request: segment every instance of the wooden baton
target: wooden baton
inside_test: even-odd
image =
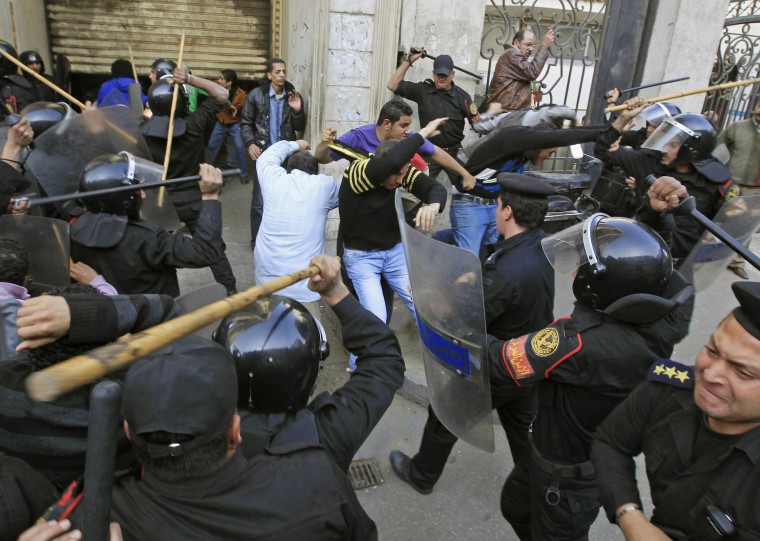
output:
[[[721,90],[753,84],[760,83],[760,78],[747,79],[749,80],[731,82],[693,90],[661,96],[645,100],[642,105],[671,100],[687,96],[714,91],[715,90]],[[625,110],[629,107],[624,104],[605,108],[603,112],[615,112]]]
[[[170,159],[171,150],[173,141],[174,117],[177,105],[180,85],[175,83],[173,90],[171,107],[169,119],[169,123],[167,141],[164,160],[162,181],[166,180]],[[185,38],[185,31],[183,28],[180,42],[177,69],[182,69],[182,64],[184,52]],[[159,189],[158,202],[158,206],[163,208],[163,203],[165,191],[164,186]]]
[[[135,334],[121,342],[115,342],[67,360],[32,374],[26,380],[26,390],[32,398],[39,401],[51,401],[82,386],[89,384],[107,375],[124,369],[137,360],[215,321],[247,306],[263,296],[271,294],[300,281],[318,275],[321,270],[315,264],[306,269],[300,270],[246,290]]]

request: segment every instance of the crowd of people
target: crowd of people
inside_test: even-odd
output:
[[[456,82],[452,56],[437,55],[430,78],[415,83],[404,79],[426,51],[416,48],[397,65],[386,86],[398,96],[383,105],[374,122],[343,133],[324,125],[317,145],[305,140],[305,100],[287,78],[287,61],[271,57],[259,85],[246,94],[234,70],[224,68],[212,82],[165,58],[151,64],[150,87],[143,93],[130,61],[116,59],[92,109],[130,106],[142,115],[132,139],[145,141],[146,157],[121,149],[89,159],[68,191],[71,199],[37,206],[29,196],[61,195],[60,185],[24,167],[36,139],[58,123],[75,122],[78,114],[57,104],[50,88],[20,75],[14,62],[0,58],[1,122],[7,130],[0,167],[0,220],[0,538],[28,541],[79,539],[88,515],[80,494],[103,480],[83,479],[88,446],[98,438],[115,438],[114,476],[109,469],[111,539],[377,539],[382,533],[360,505],[346,473],[355,454],[383,416],[404,381],[404,358],[389,323],[395,294],[419,321],[394,199],[403,189],[407,224],[481,258],[490,397],[506,435],[515,467],[507,473],[500,500],[502,514],[520,540],[586,540],[601,507],[627,540],[760,539],[760,511],[755,493],[760,477],[760,281],[732,284],[738,304],[709,336],[689,337],[706,343],[692,367],[669,359],[676,344],[688,337],[696,290],[681,265],[702,238],[702,226],[675,210],[689,196],[709,219],[726,204],[746,213],[740,195],[756,193],[760,179],[760,101],[749,118],[719,132],[708,117],[633,96],[607,125],[586,126],[565,106],[531,107],[530,85],[541,73],[555,39],[551,28],[540,38],[528,28],[519,30],[498,60],[488,97],[479,108]],[[208,267],[229,296],[238,292],[223,238],[222,171],[214,166],[225,141],[228,166],[240,168],[240,182],[251,185],[250,229],[255,282],[259,284],[313,264],[319,273],[223,318],[210,339],[193,335],[179,339],[109,377],[123,386],[120,424],[115,434],[88,434],[92,383],[47,403],[33,400],[25,388],[26,378],[72,357],[180,316],[178,269]],[[590,143],[604,167],[627,179],[628,201],[612,215],[596,213],[549,237],[542,230],[556,187],[526,173],[540,168],[561,146]],[[458,439],[431,405],[416,454],[393,449],[388,458],[394,475],[421,495],[431,494]],[[318,374],[329,352],[318,300],[335,312],[351,375],[342,388],[312,396]],[[41,272],[57,254],[23,234],[34,222],[69,231],[65,283],[46,283]],[[574,309],[568,315],[554,313],[555,273],[573,272]],[[655,510],[645,514],[637,487],[633,457],[643,451]],[[144,183],[182,177],[199,178],[165,186],[171,205],[150,210]],[[338,257],[324,254],[327,213],[339,209]],[[0,47],[40,74],[45,72],[39,53]],[[320,172],[320,164],[348,160],[340,182]],[[436,222],[448,203],[452,229],[443,232]],[[435,284],[441,295],[456,295],[460,283]],[[726,165],[712,155],[721,142],[731,156]],[[413,132],[413,110],[405,99],[417,103],[420,129]],[[467,145],[467,124],[480,136]],[[739,261],[733,272],[749,279]],[[156,215],[177,227],[152,222]],[[443,171],[452,185],[437,181]]]

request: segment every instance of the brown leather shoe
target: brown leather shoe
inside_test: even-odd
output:
[[[731,270],[735,275],[744,280],[748,280],[749,279],[749,275],[744,266],[729,266],[729,270]]]
[[[428,495],[432,493],[432,487],[428,488],[421,487],[412,481],[410,474],[411,466],[411,459],[405,454],[399,450],[393,450],[389,457],[390,463],[394,472],[398,478],[409,485],[415,490],[421,494]]]

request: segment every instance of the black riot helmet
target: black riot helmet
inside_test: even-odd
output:
[[[172,98],[174,85],[165,80],[158,80],[150,86],[148,94],[148,104],[154,116],[162,116],[167,117],[171,114]],[[188,107],[186,94],[181,87],[178,97],[175,114],[175,118],[182,117],[186,112]]]
[[[171,77],[175,68],[177,67],[176,62],[169,59],[163,58],[159,58],[154,61],[151,66],[151,71],[155,73],[155,81]]]
[[[31,50],[27,51],[23,51],[19,56],[19,60],[25,65],[28,66],[33,63],[41,63],[41,71],[44,72],[44,61],[42,57],[38,52]]]
[[[678,147],[678,152],[675,160],[679,163],[689,164],[706,159],[710,156],[717,143],[717,134],[714,126],[704,115],[692,113],[684,113],[671,118],[665,118],[660,125],[647,139],[641,147],[662,152],[666,146]]]
[[[8,75],[16,74],[18,70],[17,65],[7,59],[3,56],[0,56],[0,77]],[[14,47],[6,41],[0,39],[0,49],[1,49],[14,58],[18,59],[18,54]]]
[[[315,384],[323,360],[330,354],[323,327],[300,302],[284,297],[272,296],[260,300],[249,307],[224,318],[214,334],[214,340],[224,346],[235,361],[238,378],[238,407],[264,413],[295,412],[305,407]]]
[[[27,106],[19,113],[30,121],[34,134],[35,139],[48,129],[62,121],[68,119],[74,115],[74,111],[66,104],[61,102],[57,103],[51,102],[35,102]]]
[[[86,165],[80,179],[80,191],[85,192],[136,184],[140,182],[135,177],[135,159],[128,151],[117,154],[102,155],[95,158]],[[139,189],[134,191],[115,193],[83,199],[86,208],[92,212],[119,215],[138,216],[142,203],[142,196]]]
[[[579,303],[597,310],[603,310],[616,301],[631,295],[642,294],[661,296],[666,288],[673,270],[671,255],[667,245],[657,233],[647,226],[634,220],[597,213],[581,223],[543,239],[542,246],[547,257],[556,271],[561,274],[577,269],[573,285],[573,292]]]

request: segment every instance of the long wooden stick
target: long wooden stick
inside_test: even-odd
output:
[[[79,107],[83,111],[87,110],[85,104],[78,100],[49,80],[32,70],[2,49],[0,49],[0,55],[12,62],[24,71],[32,75],[38,80]]]
[[[161,181],[165,180],[167,176],[173,139],[174,120],[174,116],[176,109],[180,84],[175,84],[172,96],[172,103],[170,112],[168,132],[167,142],[164,161],[164,171]],[[181,36],[179,51],[179,56],[177,64],[177,69],[182,69],[182,65],[185,41],[185,30],[183,29]],[[158,196],[158,206],[162,208],[165,190],[162,186]]]
[[[41,401],[52,401],[66,393],[93,382],[109,374],[122,370],[137,360],[215,321],[247,306],[263,296],[271,294],[300,281],[318,274],[320,270],[317,266],[313,265],[308,268],[277,278],[153,327],[131,336],[126,341],[113,343],[72,358],[30,375],[26,380],[26,387],[29,394],[33,399]]]
[[[667,101],[687,96],[709,92],[716,90],[721,90],[753,84],[760,83],[760,78],[747,79],[749,80],[732,82],[679,93],[670,94],[644,100],[644,104],[650,104],[658,102]],[[606,108],[603,112],[615,112],[627,109],[627,105],[623,104]]]
[[[131,45],[128,45],[128,48],[130,56],[130,61],[135,82],[139,84],[136,68],[131,47]]]

